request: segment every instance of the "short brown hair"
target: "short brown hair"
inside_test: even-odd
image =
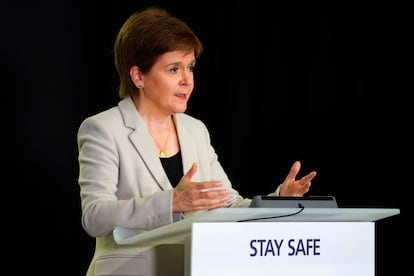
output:
[[[147,73],[154,64],[159,56],[167,52],[178,50],[193,50],[196,58],[201,54],[203,47],[200,41],[188,25],[179,19],[171,15],[163,9],[155,7],[152,7],[136,12],[127,19],[121,28],[117,36],[114,47],[114,52],[115,64],[118,74],[120,83],[119,88],[119,95],[121,99],[129,95],[134,95],[137,90],[130,77],[129,71],[132,66],[138,66],[143,74]]]

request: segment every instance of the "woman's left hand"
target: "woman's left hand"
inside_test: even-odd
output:
[[[279,193],[280,196],[302,196],[308,192],[310,188],[311,184],[311,180],[317,175],[316,171],[313,171],[296,181],[296,177],[300,169],[301,165],[300,161],[295,161],[291,168],[289,173],[281,185]]]

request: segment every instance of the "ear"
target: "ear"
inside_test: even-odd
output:
[[[141,72],[138,66],[132,66],[130,69],[130,77],[132,81],[138,89],[139,88],[143,88],[143,81]]]

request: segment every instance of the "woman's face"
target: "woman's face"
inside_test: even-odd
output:
[[[140,95],[141,101],[143,101],[152,108],[156,108],[163,113],[169,114],[180,113],[184,112],[187,108],[187,104],[194,87],[194,80],[193,71],[195,64],[195,57],[193,51],[172,51],[164,54],[159,57],[149,72],[142,76],[143,89],[141,89]]]

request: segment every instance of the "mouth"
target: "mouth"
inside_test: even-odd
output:
[[[187,98],[187,94],[183,93],[179,93],[174,96],[178,97],[179,99],[186,100]]]

